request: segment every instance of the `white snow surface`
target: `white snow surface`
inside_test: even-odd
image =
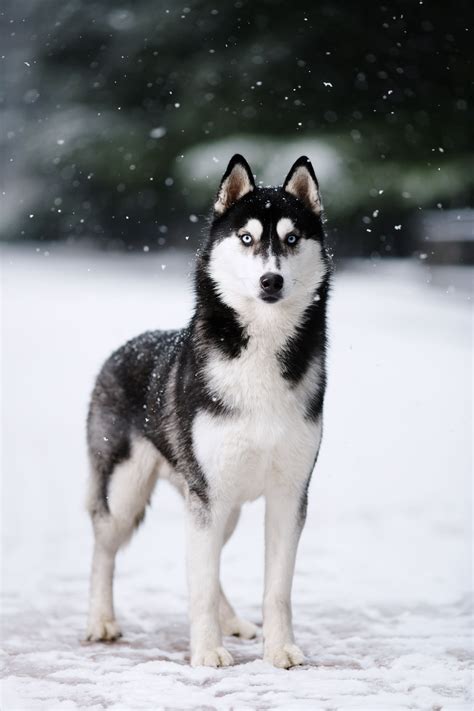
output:
[[[112,645],[84,644],[92,534],[84,506],[87,471],[84,429],[87,402],[96,372],[111,350],[143,330],[185,325],[193,305],[189,261],[169,255],[115,256],[93,252],[76,254],[52,247],[49,256],[12,248],[2,250],[2,368],[3,576],[2,711],[30,709],[328,709],[431,709],[470,709],[471,654],[470,617],[471,503],[470,499],[471,365],[470,301],[466,293],[425,284],[430,268],[407,263],[358,267],[335,277],[330,310],[329,388],[327,392],[323,446],[311,486],[308,516],[297,559],[293,600],[296,637],[308,658],[304,667],[277,671],[262,661],[262,641],[226,640],[237,664],[230,669],[190,668],[189,663],[182,501],[166,482],[159,482],[144,524],[117,560],[116,609],[125,637]],[[240,613],[260,625],[263,582],[263,501],[247,505],[235,535],[223,553],[222,575],[225,589]]]

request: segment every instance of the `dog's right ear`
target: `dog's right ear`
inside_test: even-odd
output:
[[[317,215],[321,215],[322,205],[318,182],[312,164],[306,156],[301,156],[293,165],[283,184],[283,189],[298,199],[308,208]]]
[[[250,168],[247,162],[243,156],[239,154],[235,154],[231,159],[225,172],[221,182],[214,206],[215,212],[220,215],[230,208],[233,204],[250,192],[255,189],[255,182]]]

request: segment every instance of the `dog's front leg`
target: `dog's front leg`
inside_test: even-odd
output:
[[[224,540],[224,532],[227,518],[224,513],[216,510],[197,510],[195,506],[189,505],[187,513],[187,560],[190,606],[191,646],[191,665],[196,666],[203,665],[212,667],[227,666],[233,663],[233,659],[229,652],[222,646],[222,636],[219,620],[220,585],[219,580],[220,555]]]
[[[304,655],[294,642],[291,607],[291,592],[297,547],[304,520],[304,508],[301,504],[302,496],[299,491],[278,482],[267,494],[265,520],[265,585],[263,614],[264,658],[275,666],[285,668],[304,663]]]

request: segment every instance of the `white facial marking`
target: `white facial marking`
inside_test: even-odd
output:
[[[253,237],[254,241],[259,241],[262,235],[263,231],[263,226],[261,222],[256,218],[252,218],[239,230],[239,234],[249,233]]]
[[[287,339],[298,323],[304,310],[313,302],[314,296],[326,273],[326,267],[319,242],[313,239],[301,239],[296,250],[292,250],[277,262],[273,254],[255,254],[254,249],[245,248],[235,236],[230,235],[213,246],[209,266],[209,273],[224,303],[232,308],[237,312],[242,323],[255,334],[272,331],[281,343]],[[284,279],[282,298],[277,303],[267,304],[261,298],[261,276],[267,272],[278,272]],[[286,237],[294,224],[289,218],[281,218],[277,226],[278,234]],[[256,225],[261,230],[262,224],[256,220],[249,228],[256,235]],[[248,220],[247,227],[252,220]]]
[[[286,218],[281,218],[278,222],[276,227],[279,238],[282,240],[290,233],[295,229],[295,225],[291,219],[284,217]]]

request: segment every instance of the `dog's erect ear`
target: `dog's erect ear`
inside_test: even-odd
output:
[[[295,197],[316,214],[320,215],[322,208],[322,204],[320,195],[318,182],[314,170],[310,161],[306,156],[301,156],[294,164],[285,180],[283,187],[285,191],[289,193]]]
[[[254,179],[250,168],[246,160],[240,154],[235,154],[230,161],[222,179],[214,206],[215,213],[222,214],[227,210],[236,202],[254,189],[255,185]]]

